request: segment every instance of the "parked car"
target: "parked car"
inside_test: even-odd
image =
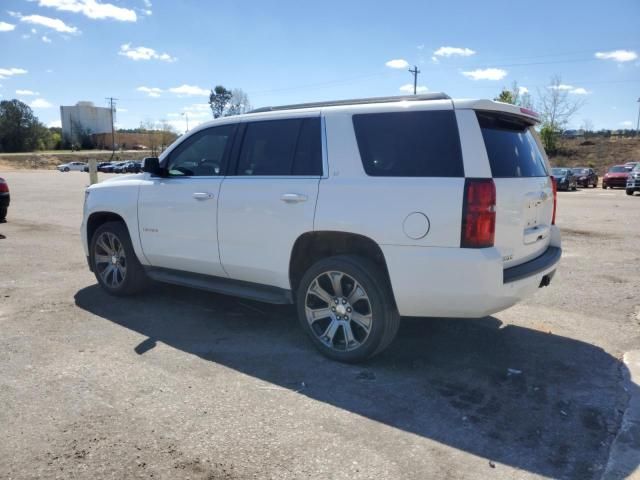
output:
[[[626,195],[633,195],[635,192],[640,191],[640,163],[638,163],[629,174],[626,185]]]
[[[557,190],[567,190],[565,191],[573,190],[577,190],[577,179],[573,172],[570,168],[552,168],[551,174],[556,182]]]
[[[617,165],[610,167],[603,177],[602,185],[602,189],[619,187],[622,188],[626,188],[627,180],[632,167],[625,165]]]
[[[576,182],[578,186],[587,188],[590,186],[596,188],[598,183],[598,176],[594,169],[585,167],[580,167],[574,168],[572,170],[573,175],[576,177]]]
[[[131,147],[132,150],[148,150],[148,147],[144,145],[140,144],[136,144]]]
[[[100,172],[107,172],[108,170],[108,168],[113,164],[110,162],[99,162],[97,166],[97,170]]]
[[[640,164],[640,162],[636,161],[628,161],[630,162],[626,162],[624,165],[632,168],[633,169],[636,165]]]
[[[6,218],[10,201],[10,193],[8,184],[5,179],[0,177],[0,221],[4,221]]]
[[[275,303],[296,303],[300,325],[320,352],[336,360],[351,362],[366,359],[384,350],[395,337],[401,316],[482,317],[509,307],[550,283],[561,256],[560,232],[555,224],[556,195],[547,160],[533,129],[539,117],[527,108],[486,100],[452,100],[442,93],[368,99],[264,108],[246,115],[223,117],[198,126],[172,144],[159,158],[145,158],[143,176],[115,178],[87,187],[81,235],[88,264],[102,288],[112,295],[132,295],[145,287],[149,279]]]
[[[127,163],[126,170],[129,173],[140,173],[141,171],[142,166],[142,162],[138,161],[132,161]]]
[[[68,163],[62,164],[57,166],[57,169],[62,172],[77,171],[84,171],[84,170],[87,165],[86,163],[82,162],[70,162]]]

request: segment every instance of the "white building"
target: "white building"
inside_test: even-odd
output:
[[[63,140],[70,143],[74,143],[79,142],[82,135],[92,134],[107,133],[111,132],[112,118],[110,108],[100,107],[96,107],[92,102],[80,101],[74,106],[60,106],[62,133]]]

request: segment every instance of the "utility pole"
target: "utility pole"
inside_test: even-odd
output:
[[[640,134],[640,99],[639,97],[637,101],[639,105],[639,110],[637,123],[636,132],[636,136],[639,136]]]
[[[111,126],[112,148],[112,154],[111,158],[113,158],[115,154],[115,140],[114,119],[114,115],[115,103],[116,99],[112,97],[108,97],[107,100],[108,101],[110,106]]]
[[[189,125],[188,112],[184,112],[183,111],[182,116],[185,116],[186,124],[186,129],[185,133],[187,133],[189,130]]]
[[[414,78],[414,95],[416,95],[417,91],[417,77],[420,72],[420,71],[417,66],[414,65],[413,69],[410,68],[408,71],[413,74]]]

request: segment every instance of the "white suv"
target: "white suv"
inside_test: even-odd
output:
[[[263,108],[245,115],[221,118],[201,125],[176,141],[160,158],[144,159],[144,173],[107,180],[87,188],[82,229],[83,246],[90,266],[101,286],[111,294],[123,295],[141,291],[149,279],[275,303],[295,303],[302,327],[323,354],[341,361],[361,361],[385,349],[397,333],[400,316],[481,317],[509,307],[550,282],[561,256],[560,235],[555,223],[556,196],[546,157],[533,128],[538,119],[534,111],[486,100],[453,100],[442,93],[415,96],[380,98]]]

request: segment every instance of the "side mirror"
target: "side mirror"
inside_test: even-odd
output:
[[[161,169],[159,161],[159,158],[155,157],[145,157],[142,162],[142,171],[149,173],[153,175],[161,175]]]

